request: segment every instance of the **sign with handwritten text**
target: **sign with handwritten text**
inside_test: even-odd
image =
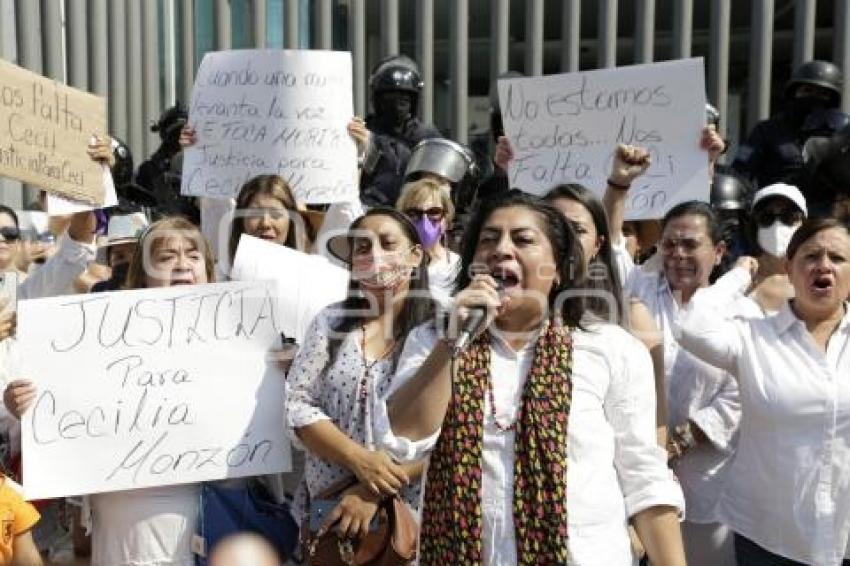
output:
[[[39,499],[281,472],[290,468],[289,444],[284,429],[284,382],[282,373],[266,354],[280,342],[273,285],[266,282],[239,282],[36,299],[20,303],[19,332],[24,374],[36,383],[38,394],[22,419],[23,474],[26,498]]]
[[[98,205],[104,202],[101,166],[88,157],[87,149],[93,135],[106,135],[106,111],[104,99],[44,77],[0,59],[0,175],[11,177],[32,184],[63,197]]]
[[[701,58],[675,61],[529,78],[503,79],[498,82],[499,97],[505,130],[514,151],[514,158],[508,171],[509,185],[541,196],[558,184],[580,183],[600,195],[604,193],[616,145],[621,143],[645,147],[651,152],[652,165],[634,184],[628,194],[626,213],[628,219],[658,219],[675,204],[694,199],[707,201],[709,194],[707,155],[699,146],[701,131],[705,124],[705,95],[703,62]]]
[[[355,199],[357,195],[356,145],[347,132],[347,125],[353,114],[351,55],[347,52],[295,50],[236,50],[208,53],[204,58],[198,71],[189,112],[189,121],[196,131],[197,143],[184,153],[181,193],[185,195],[227,198],[235,197],[246,180],[260,174],[278,174],[288,182],[298,200],[307,203],[327,203]]]
[[[234,280],[266,280],[275,282],[277,292],[279,312],[278,319],[286,336],[294,338],[299,345],[304,343],[310,324],[318,313],[330,304],[343,301],[348,295],[350,272],[333,264],[321,255],[308,254],[258,238],[243,234],[240,239],[230,276]]]

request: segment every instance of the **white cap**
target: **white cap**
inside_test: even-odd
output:
[[[139,212],[123,215],[114,215],[110,217],[107,229],[107,241],[103,247],[126,243],[134,243],[138,241],[144,231],[148,226],[147,220],[144,214]]]
[[[783,183],[776,183],[762,188],[755,193],[752,204],[753,209],[760,201],[770,197],[782,197],[792,202],[803,212],[804,216],[808,216],[806,201],[804,196],[796,186]]]
[[[48,231],[48,224],[49,218],[46,212],[39,211],[19,211],[17,212],[19,223],[19,227],[22,232],[31,232],[37,235]]]

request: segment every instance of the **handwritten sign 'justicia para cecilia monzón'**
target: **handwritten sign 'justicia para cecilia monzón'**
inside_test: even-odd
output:
[[[21,302],[19,334],[24,374],[35,382],[39,391],[33,404],[22,417],[23,474],[26,497],[38,499],[267,474],[290,469],[289,443],[283,430],[284,378],[268,353],[280,340],[273,286],[265,282],[240,282],[49,298]]]
[[[630,219],[658,219],[675,204],[689,200],[709,200],[708,154],[699,147],[701,131],[705,124],[705,93],[703,59],[694,58],[667,62],[537,77],[505,79],[498,81],[499,100],[506,134],[510,140],[515,156],[508,173],[510,186],[541,196],[559,184],[580,183],[601,196],[605,190],[616,144],[638,145],[650,150],[652,165],[635,183],[628,193],[626,216]]]
[[[289,184],[298,200],[307,203],[328,203],[357,199],[357,165],[355,144],[347,131],[347,125],[353,115],[352,74],[351,55],[347,52],[296,50],[236,50],[206,54],[200,66],[193,89],[188,121],[196,130],[197,144],[184,151],[181,193],[185,195],[224,198],[234,198],[246,181],[259,174],[278,174]]]

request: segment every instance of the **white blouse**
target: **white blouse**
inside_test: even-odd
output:
[[[714,523],[718,521],[716,505],[719,495],[728,476],[728,472],[737,441],[738,424],[740,419],[740,402],[737,381],[726,371],[714,367],[681,348],[674,331],[674,327],[682,312],[662,272],[645,272],[634,269],[629,279],[629,293],[643,302],[650,311],[663,337],[665,381],[667,405],[667,425],[671,428],[692,421],[705,435],[710,442],[697,445],[673,462],[673,469],[682,485],[687,505],[687,521],[697,523]],[[740,286],[735,280],[720,280],[713,292],[731,303],[736,296],[740,296]]]
[[[461,260],[460,256],[450,250],[446,249],[444,257],[436,261],[430,262],[428,266],[428,280],[432,296],[439,306],[448,309],[450,306],[456,278],[460,269]]]
[[[333,363],[328,363],[330,337],[341,338],[335,328],[338,318],[335,312],[339,303],[324,308],[313,321],[304,341],[295,358],[287,378],[286,423],[291,432],[294,444],[303,450],[303,445],[294,433],[295,429],[326,420],[330,421],[350,438],[369,449],[375,449],[376,445],[372,423],[375,400],[387,392],[393,376],[391,359],[387,358],[373,363],[367,375],[361,345],[362,332],[358,329],[342,336]],[[327,461],[306,450],[305,475],[295,503],[295,514],[306,511],[307,495],[315,496],[342,479],[352,477],[353,473],[343,466]],[[418,486],[410,486],[402,493],[409,504],[418,504]],[[365,383],[366,390],[364,399],[362,388]]]
[[[92,566],[194,566],[195,557],[192,551],[192,537],[196,534],[199,498],[199,484],[185,484],[97,494],[88,496],[91,508],[92,535]]]
[[[618,327],[600,323],[589,331],[575,331],[572,376],[573,389],[568,432],[567,508],[571,564],[616,566],[635,564],[627,531],[628,518],[652,506],[667,504],[683,511],[684,505],[681,490],[665,464],[667,454],[656,444],[654,380],[650,358],[642,344]],[[493,424],[488,401],[485,397],[482,467],[483,475],[482,496],[484,564],[492,566],[513,565],[517,562],[512,515],[513,485],[514,433],[502,431]],[[491,372],[497,420],[501,423],[512,422],[519,408],[525,380],[533,359],[533,344],[515,353],[494,331],[492,340]],[[434,448],[440,431],[418,442],[395,436],[391,432],[385,400],[376,405],[375,433],[381,444],[402,460],[417,460]],[[414,376],[438,341],[434,325],[423,325],[414,330],[406,341],[392,389],[396,389]]]
[[[709,363],[730,371],[739,381],[742,410],[739,448],[720,500],[720,517],[730,528],[772,552],[797,561],[822,565],[839,565],[850,553],[846,552],[850,535],[850,356],[850,313],[846,314],[828,342],[825,356],[787,303],[779,313],[762,319],[725,316],[717,296],[705,289],[696,294],[680,326],[682,346]]]

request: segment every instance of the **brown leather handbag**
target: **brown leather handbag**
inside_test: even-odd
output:
[[[377,517],[378,523],[377,528],[371,531],[363,539],[341,539],[333,528],[319,537],[309,531],[309,521],[305,521],[304,558],[308,566],[407,566],[415,561],[418,539],[418,526],[411,510],[399,497],[386,498],[380,505]],[[338,499],[343,490],[337,493]]]

